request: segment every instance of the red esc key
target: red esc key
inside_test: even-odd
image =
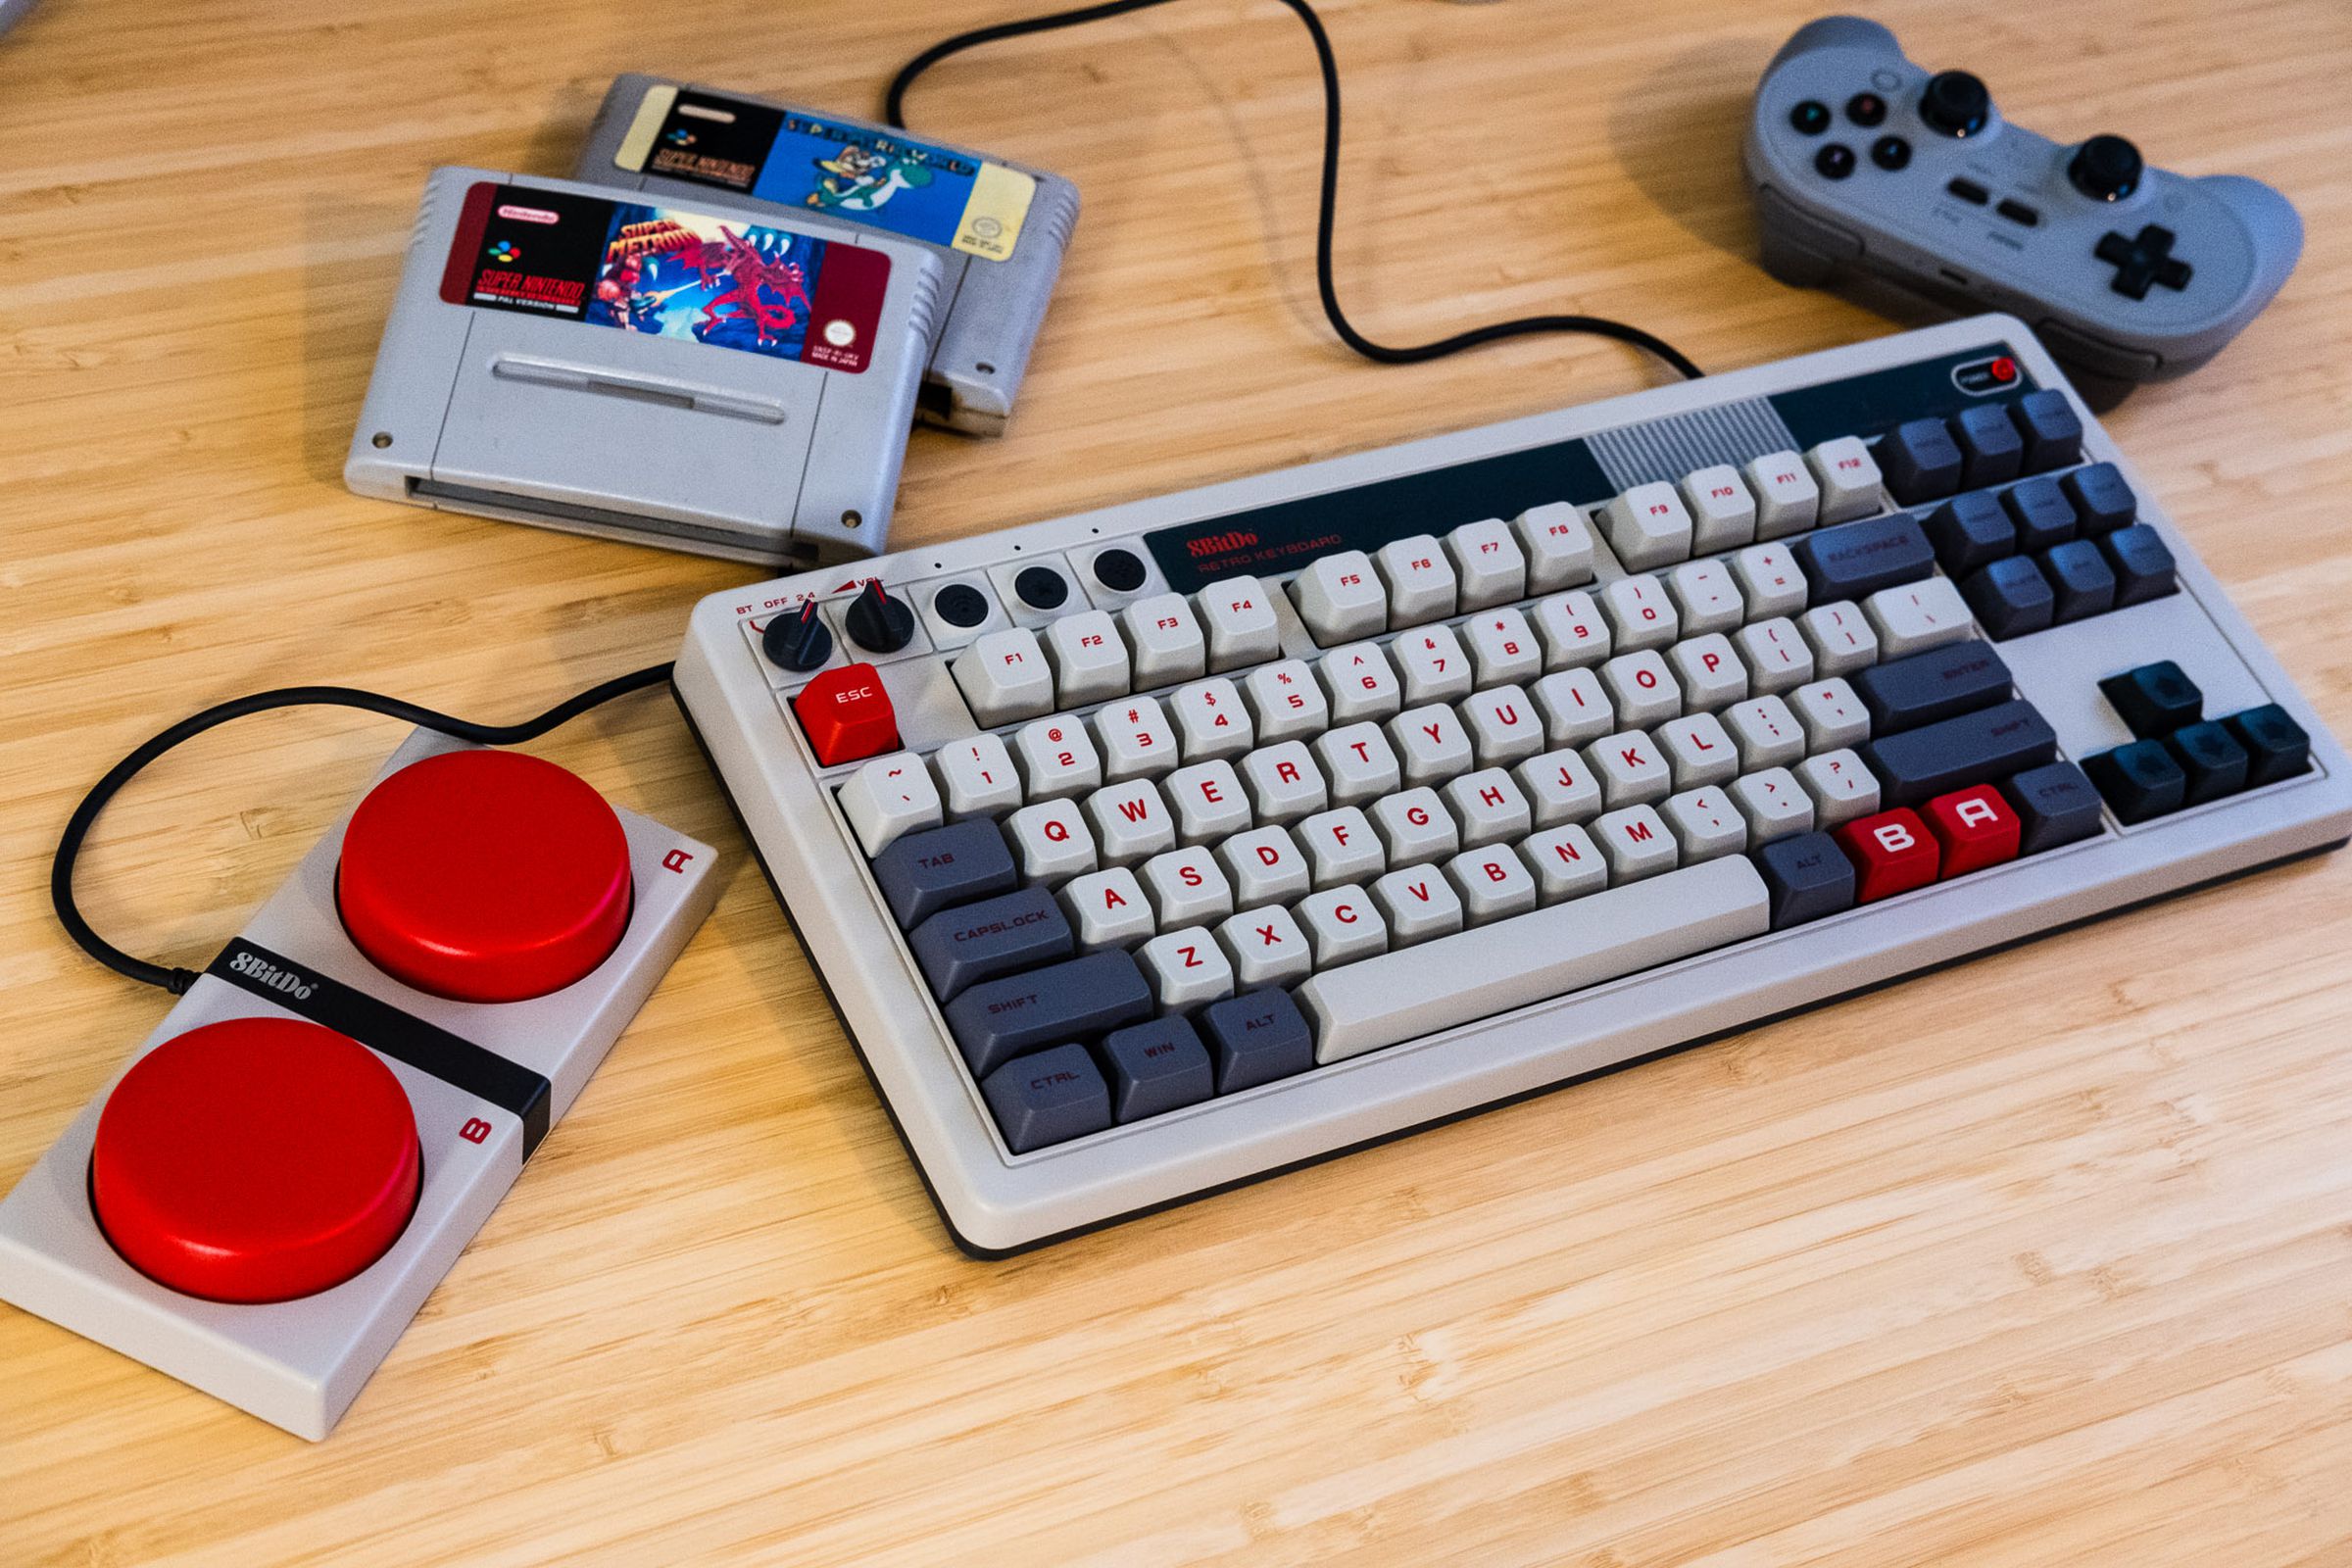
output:
[[[822,672],[793,699],[793,708],[821,764],[827,766],[866,759],[899,749],[900,737],[893,706],[873,664],[858,663]]]

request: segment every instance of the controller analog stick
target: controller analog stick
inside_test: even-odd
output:
[[[628,923],[633,890],[626,835],[612,807],[586,783],[553,763],[518,753],[482,749],[443,753],[404,767],[377,785],[356,809],[346,830],[337,876],[337,896],[345,929],[363,953],[390,975],[424,992],[466,1002],[510,1003],[554,992],[586,976],[613,951]]]
[[[207,1024],[166,1042],[138,1059],[111,1092],[95,1132],[90,1170],[90,1198],[104,1234],[128,1262],[166,1287],[203,1298],[247,1303],[285,1300],[329,1289],[364,1271],[397,1240],[415,1208],[422,1172],[414,1111],[398,1077],[369,1051],[334,1030],[295,1017],[245,1017]]]
[[[2124,137],[2102,133],[2089,138],[2078,149],[2068,167],[2069,179],[2080,192],[2095,201],[2110,202],[2128,197],[2136,189],[2144,170],[2141,155],[2133,144]]]
[[[1934,130],[1960,139],[1983,131],[1990,110],[1990,96],[1984,82],[1972,74],[1948,70],[1933,75],[1925,86],[1920,107],[1921,117]]]

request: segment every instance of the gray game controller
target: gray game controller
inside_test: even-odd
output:
[[[1763,265],[1779,279],[1815,287],[1845,271],[1871,272],[1964,311],[2004,310],[2028,319],[2095,408],[2110,407],[2139,383],[2184,374],[2214,357],[2273,299],[2302,249],[2302,221],[2285,198],[2263,182],[2237,175],[2185,176],[2143,165],[2138,151],[2121,136],[2098,134],[2076,146],[2060,145],[2003,119],[1982,81],[1963,71],[1929,72],[1907,60],[1887,27],[1843,15],[1807,23],[1779,50],[1759,82],[1742,158],[1761,223]]]

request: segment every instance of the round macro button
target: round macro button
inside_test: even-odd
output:
[[[1831,123],[1832,116],[1828,105],[1809,99],[1797,103],[1789,112],[1789,123],[1801,134],[1814,135],[1826,130]]]
[[[521,753],[482,748],[439,754],[400,769],[375,787],[357,808],[346,831],[337,877],[337,896],[345,928],[363,954],[392,976],[422,991],[463,1002],[516,1002],[556,991],[586,976],[612,953],[626,928],[633,897],[628,845],[617,815],[597,792],[564,768]]]
[[[1047,566],[1030,566],[1020,571],[1014,578],[1014,590],[1024,604],[1041,611],[1050,611],[1059,608],[1068,597],[1069,584],[1060,572]]]
[[[955,627],[966,629],[980,625],[988,619],[991,612],[990,602],[979,589],[968,583],[952,583],[939,590],[932,600],[932,610],[942,620]]]
[[[151,1279],[189,1296],[246,1304],[290,1299],[332,1288],[365,1270],[396,1241],[416,1207],[422,1167],[413,1109],[397,1077],[373,1053],[334,1030],[297,1018],[254,1017],[207,1024],[166,1042],[136,1061],[112,1091],[97,1125],[90,1167],[90,1196],[99,1224],[120,1254]]]
[[[1102,552],[1093,559],[1092,570],[1098,582],[1113,592],[1126,593],[1140,589],[1146,583],[1147,573],[1144,562],[1129,550],[1114,547]]]
[[[1854,152],[1842,143],[1831,143],[1823,146],[1817,153],[1814,161],[1817,172],[1823,176],[1834,180],[1846,178],[1853,171],[1856,163]]]

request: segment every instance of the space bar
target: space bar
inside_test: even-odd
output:
[[[1330,1062],[1559,996],[1768,931],[1766,884],[1748,860],[1736,854],[1321,972],[1298,988],[1294,998],[1314,1023],[1317,1061]]]

